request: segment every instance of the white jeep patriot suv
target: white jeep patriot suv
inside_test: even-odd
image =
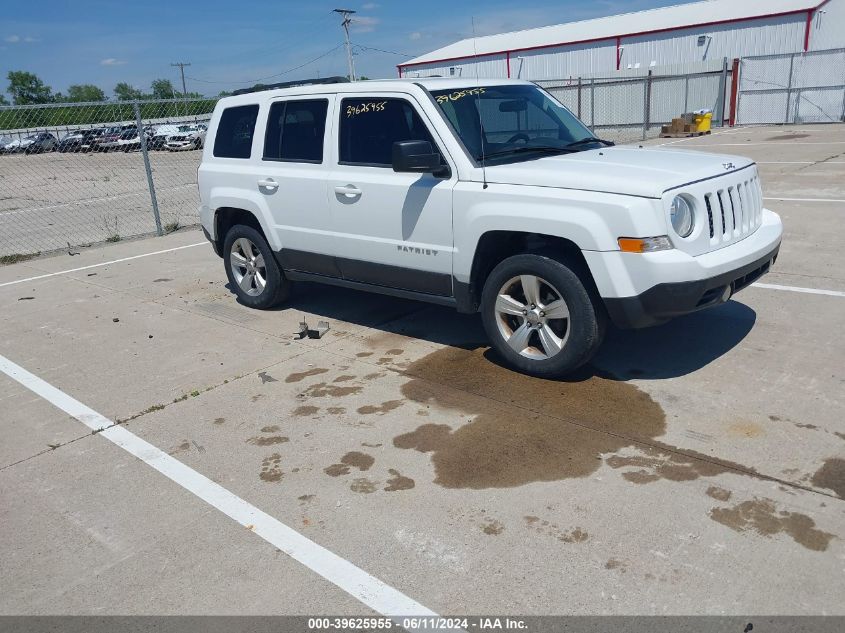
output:
[[[259,309],[272,307],[287,298],[291,281],[309,280],[449,305],[463,312],[480,312],[492,346],[510,365],[523,372],[544,377],[560,376],[589,361],[600,345],[607,320],[620,327],[644,327],[723,302],[767,272],[776,259],[782,236],[781,218],[763,207],[757,167],[749,159],[688,151],[618,147],[597,138],[571,112],[538,86],[527,81],[448,78],[313,84],[251,92],[221,99],[214,110],[198,176],[203,230],[224,262],[229,281],[243,304]]]

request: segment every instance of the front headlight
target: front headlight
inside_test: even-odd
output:
[[[688,237],[692,232],[694,228],[694,217],[691,203],[682,195],[678,195],[673,199],[670,211],[670,216],[672,227],[678,235],[684,238]]]

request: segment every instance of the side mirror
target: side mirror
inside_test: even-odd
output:
[[[433,152],[431,143],[427,141],[417,140],[395,142],[392,147],[392,167],[395,172],[428,173],[433,173],[441,171],[440,154]]]

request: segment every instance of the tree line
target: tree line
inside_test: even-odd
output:
[[[7,76],[8,84],[5,92],[11,96],[11,103],[15,105],[35,105],[49,103],[103,102],[108,100],[106,93],[98,86],[91,84],[76,84],[68,86],[67,95],[60,92],[53,93],[51,87],[45,84],[36,74],[26,71],[9,71]],[[178,93],[169,79],[156,79],[151,83],[150,92],[145,92],[126,82],[119,82],[113,89],[114,98],[119,101],[159,99],[192,98],[203,98],[200,93],[190,92],[185,95]],[[0,105],[10,105],[9,100],[0,92]]]

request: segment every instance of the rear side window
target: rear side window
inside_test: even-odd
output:
[[[252,141],[259,108],[258,104],[226,108],[222,114],[217,129],[213,153],[215,157],[235,158],[246,159],[250,158]]]
[[[266,132],[263,156],[264,160],[321,163],[323,158],[323,150],[328,101],[324,100],[290,101],[273,103],[270,109]]]
[[[394,142],[409,140],[425,140],[431,142],[433,149],[437,151],[435,143],[427,128],[411,104],[405,100],[392,98],[357,98],[353,99],[343,99],[340,114],[340,163],[388,167],[392,165],[392,147]]]

